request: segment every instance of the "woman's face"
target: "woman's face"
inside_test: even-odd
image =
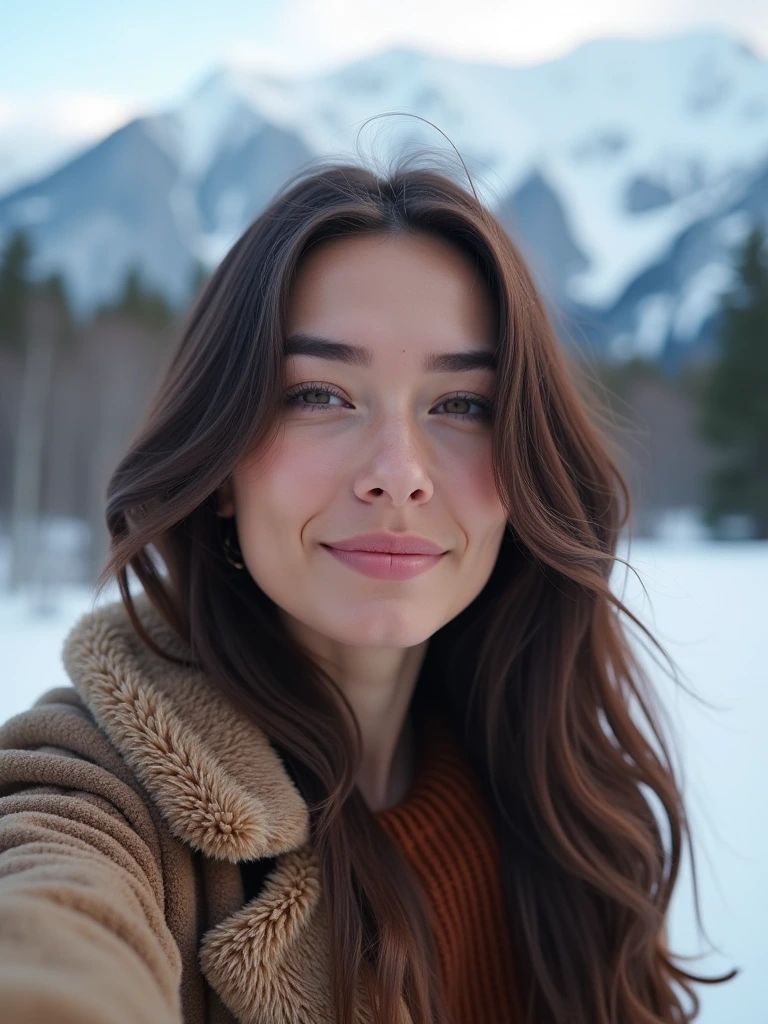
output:
[[[389,237],[368,234],[328,240],[309,250],[298,269],[289,298],[287,337],[310,335],[363,349],[362,358],[324,358],[321,342],[313,354],[293,354],[285,358],[286,392],[278,440],[240,466],[222,492],[221,512],[235,515],[244,563],[256,582],[290,620],[339,643],[357,646],[410,647],[421,643],[468,606],[483,588],[493,569],[505,526],[505,515],[495,490],[491,464],[491,419],[483,412],[493,387],[493,370],[485,367],[425,369],[427,356],[469,352],[491,355],[497,343],[496,313],[484,279],[461,251],[434,236]],[[407,578],[376,578],[357,570],[325,546],[370,531],[414,534],[436,543],[444,553],[425,571]],[[390,564],[389,556],[379,555],[368,561]]]

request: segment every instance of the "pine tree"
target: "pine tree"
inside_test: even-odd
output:
[[[191,304],[198,298],[211,276],[210,272],[206,267],[199,259],[195,259],[192,265],[192,269],[190,275],[190,281],[189,300]]]
[[[699,428],[703,438],[721,451],[721,463],[709,478],[705,517],[710,526],[717,527],[722,517],[730,513],[748,514],[754,520],[758,539],[768,538],[768,261],[765,231],[756,225],[748,236],[739,257],[736,287],[722,298],[718,354],[700,386]]]
[[[18,228],[11,236],[0,258],[0,343],[17,352],[22,352],[24,344],[25,322],[25,312],[30,290],[29,275],[29,265],[32,252],[31,245],[25,233]]]
[[[129,269],[126,278],[123,300],[123,308],[138,321],[152,330],[161,331],[173,324],[175,317],[174,312],[161,291],[152,288],[144,283],[138,269],[134,266]]]
[[[138,266],[134,264],[129,266],[125,274],[121,291],[114,301],[102,304],[97,310],[97,315],[112,312],[125,314],[128,318],[160,334],[175,323],[175,313],[161,291],[152,289],[145,284]]]

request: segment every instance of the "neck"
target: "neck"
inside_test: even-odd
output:
[[[427,650],[428,640],[409,648],[378,648],[344,645],[317,635],[293,620],[289,625],[302,644],[337,684],[353,710],[362,737],[362,760],[356,780],[358,788],[372,812],[384,809],[398,802],[408,790],[413,775],[415,734],[411,705],[416,683]]]

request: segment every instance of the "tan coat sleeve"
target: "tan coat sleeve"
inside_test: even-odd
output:
[[[0,726],[0,1019],[22,1024],[178,1024],[182,1019],[179,993],[182,957],[165,921],[163,883],[157,835],[144,797],[118,756],[82,706],[64,689],[48,692],[34,707]]]

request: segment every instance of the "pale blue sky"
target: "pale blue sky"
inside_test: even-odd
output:
[[[646,37],[695,29],[722,29],[736,34],[768,57],[768,0],[595,0],[471,0],[300,0],[178,0],[72,0],[68,5],[50,0],[0,0],[0,193],[44,171],[138,115],[174,106],[206,75],[225,61],[260,69],[291,74],[324,70],[393,45],[407,45],[457,58],[522,65],[558,58],[586,40],[607,36]]]
[[[123,4],[101,0],[77,0],[70,4],[53,3],[49,0],[25,0],[0,7],[0,93],[13,98],[33,98],[62,88],[80,91],[99,89],[151,102],[189,87],[192,80],[242,39],[267,40],[275,30],[275,16],[280,4],[271,0],[229,0],[221,6],[189,0],[136,0]]]
[[[48,95],[55,90],[99,91],[154,104],[185,89],[221,59],[238,52],[271,57],[276,66],[292,66],[297,70],[339,62],[398,41],[456,55],[514,63],[531,63],[563,54],[581,41],[603,35],[648,35],[704,26],[737,31],[768,56],[768,2],[760,0],[648,0],[580,0],[538,0],[534,6],[522,0],[426,0],[252,0],[225,0],[215,5],[208,0],[110,0],[75,0],[67,5],[46,0],[6,0],[0,7],[0,96],[12,101]]]

